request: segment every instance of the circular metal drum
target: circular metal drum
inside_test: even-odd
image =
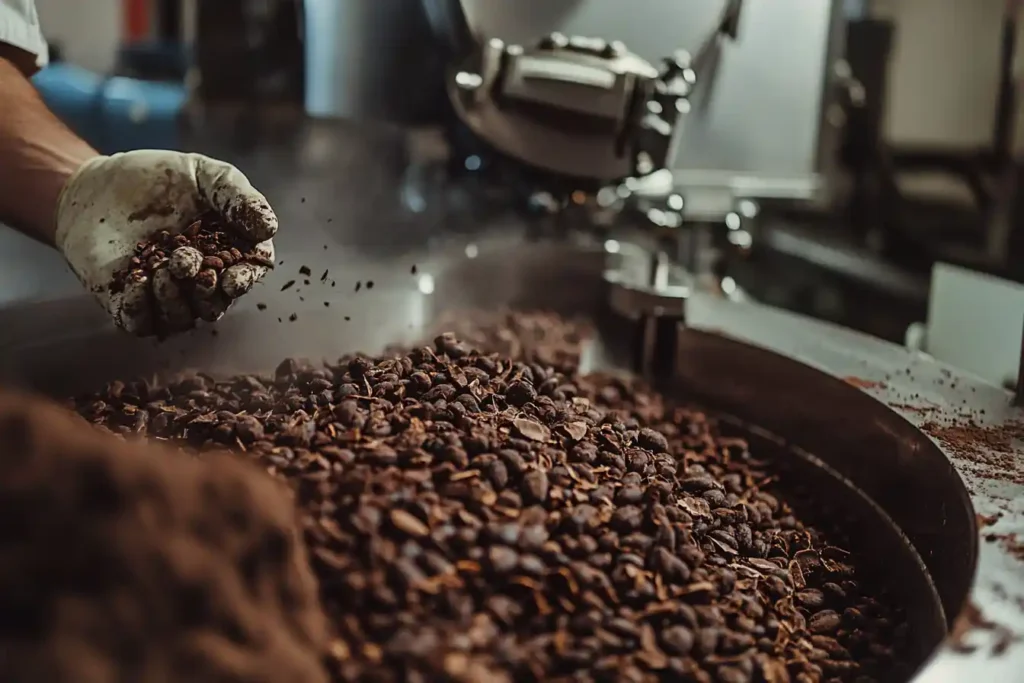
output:
[[[926,357],[859,334],[761,306],[695,294],[686,301],[686,323],[677,329],[673,368],[654,380],[667,395],[707,406],[748,437],[781,468],[795,470],[814,492],[816,506],[840,517],[854,553],[869,573],[897,590],[907,609],[916,652],[914,681],[1018,680],[1024,668],[1024,650],[1014,638],[1024,627],[1024,570],[1014,532],[1024,532],[1024,463],[1012,430],[1021,416],[1005,391],[978,382]],[[627,322],[608,313],[603,276],[607,261],[602,245],[526,244],[509,241],[475,244],[419,265],[415,276],[404,262],[402,279],[386,276],[400,266],[347,264],[347,275],[377,279],[373,292],[320,311],[304,310],[294,323],[281,325],[248,302],[218,325],[216,337],[207,329],[194,332],[207,340],[178,339],[157,346],[109,331],[100,315],[72,315],[85,309],[77,301],[54,302],[44,317],[39,309],[3,312],[5,327],[22,331],[21,343],[8,337],[3,350],[2,382],[16,382],[58,396],[92,388],[109,379],[195,367],[213,373],[270,369],[286,356],[335,357],[353,350],[379,351],[387,344],[417,340],[445,310],[473,308],[543,308],[592,317],[601,333],[584,357],[587,367],[609,369],[621,368]],[[972,421],[975,439],[955,441],[950,427],[967,419]],[[979,543],[979,520],[991,525],[992,543]],[[359,319],[360,325],[344,324],[343,315]],[[272,308],[282,302],[263,297]],[[311,258],[310,269],[325,267]]]

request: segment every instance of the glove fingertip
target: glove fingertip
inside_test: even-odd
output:
[[[195,164],[196,182],[201,195],[211,207],[218,211],[230,222],[238,225],[248,238],[256,242],[262,242],[272,238],[276,234],[278,227],[278,220],[266,197],[252,186],[248,179],[239,169],[228,163],[197,154],[190,155]]]
[[[256,242],[264,242],[271,239],[276,235],[279,225],[278,218],[267,200],[261,196],[255,197],[242,195],[230,206],[227,217],[231,222],[240,226],[248,238]]]

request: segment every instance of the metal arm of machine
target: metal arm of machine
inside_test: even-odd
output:
[[[538,171],[539,185],[562,186],[567,184],[588,192],[633,177],[642,177],[665,167],[670,143],[680,118],[690,109],[690,99],[702,69],[713,73],[722,39],[735,34],[742,0],[730,0],[724,7],[710,35],[693,54],[682,50],[664,59],[660,69],[628,50],[622,42],[552,33],[529,50],[492,38],[460,60],[450,72],[448,83],[449,96],[460,119],[482,140],[502,154]],[[439,17],[450,3],[437,3],[433,10]]]

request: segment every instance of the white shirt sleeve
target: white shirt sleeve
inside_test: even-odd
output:
[[[48,49],[47,44],[42,34],[34,0],[0,0],[0,42],[19,48],[35,56],[36,67],[42,68],[48,63]]]

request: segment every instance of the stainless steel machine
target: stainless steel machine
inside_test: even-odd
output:
[[[832,129],[838,122],[834,106],[845,83],[842,58],[842,2],[780,2],[716,0],[682,3],[652,0],[631,6],[600,0],[596,2],[515,3],[468,2],[446,4],[464,7],[471,46],[461,48],[462,53],[488,52],[495,39],[513,51],[530,50],[551,33],[567,37],[569,50],[548,50],[543,56],[547,67],[575,53],[572,37],[585,46],[587,37],[628,51],[657,69],[666,60],[683,65],[675,89],[657,88],[657,105],[669,94],[684,97],[687,105],[676,112],[667,107],[658,113],[671,127],[640,121],[642,130],[662,129],[671,142],[650,159],[655,168],[669,168],[675,176],[671,189],[689,199],[684,215],[724,217],[738,197],[775,197],[810,199],[827,194]],[[564,175],[611,180],[615,174],[601,165],[585,169],[561,166],[555,158],[568,156],[565,138],[545,151],[531,148],[530,141],[540,133],[511,114],[500,121],[482,105],[472,111],[456,103],[460,118],[484,139],[506,152],[515,144],[515,157]],[[522,70],[522,59],[512,56],[509,74],[494,94],[497,110],[508,112],[531,91],[563,92],[578,113],[600,116],[599,85],[574,83],[568,72],[537,74]],[[567,104],[533,95],[533,103],[565,111]],[[534,111],[545,124],[557,129],[559,125]],[[535,55],[525,57],[525,63],[537,66]]]
[[[411,96],[421,103],[431,90],[449,97],[447,168],[504,191],[503,200],[546,215],[557,226],[585,212],[584,225],[612,225],[638,234],[641,243],[663,260],[680,261],[692,275],[720,250],[744,252],[752,245],[758,199],[826,204],[834,187],[833,166],[843,103],[855,92],[843,56],[843,3],[838,0],[702,0],[690,2],[651,0],[626,5],[615,0],[506,2],[427,0],[370,7],[368,3],[306,3],[307,111],[316,116],[420,121],[428,107],[409,105]],[[397,61],[395,49],[411,57]]]
[[[413,0],[388,4],[306,2],[307,111],[316,116],[409,119],[410,96],[440,84],[431,81],[437,61],[446,63],[449,86],[465,60],[483,57],[494,40],[511,49],[531,51],[549,34],[600,40],[622,47],[657,69],[664,59],[687,53],[701,85],[696,88],[684,123],[669,133],[672,143],[664,159],[654,160],[676,172],[675,189],[690,197],[692,209],[724,216],[737,196],[811,199],[827,194],[834,126],[842,122],[834,106],[841,98],[847,72],[843,64],[843,3],[838,0],[694,0],[682,3],[671,0],[645,0],[627,5],[613,0],[532,0],[525,2],[474,0]],[[483,139],[505,152],[512,142],[530,138],[522,121],[496,129],[497,119],[478,109],[467,122]],[[584,177],[607,174],[604,169],[559,168],[553,158],[566,155],[560,145],[545,151],[524,151],[513,156],[556,171]],[[526,74],[519,85],[536,90],[583,93],[576,108],[597,107],[594,98],[549,72],[542,85],[535,74]],[[715,37],[724,30],[733,39],[719,48]],[[567,51],[549,54],[546,63],[567,57]],[[507,91],[508,98],[522,100],[523,93]],[[466,108],[456,105],[465,121]]]

